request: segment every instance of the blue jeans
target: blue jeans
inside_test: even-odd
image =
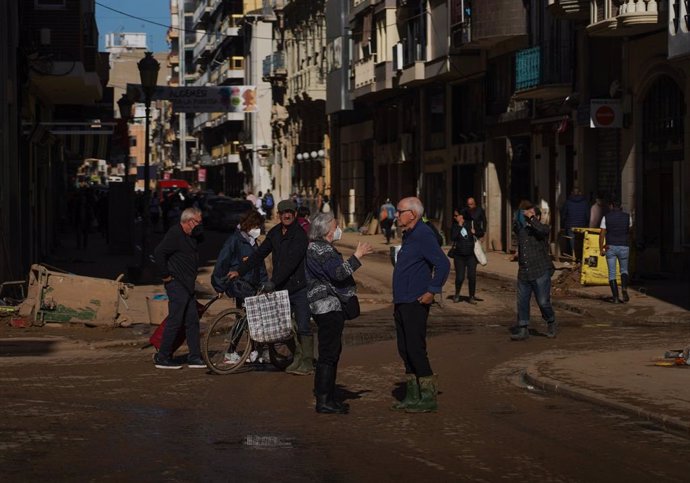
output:
[[[530,317],[530,300],[533,292],[537,303],[541,311],[542,317],[547,323],[551,323],[555,321],[555,314],[550,300],[551,282],[551,273],[550,271],[537,279],[530,281],[518,280],[517,291],[518,326],[525,327],[529,325]]]
[[[609,281],[613,281],[616,280],[616,260],[618,260],[621,275],[628,274],[629,251],[629,247],[625,246],[608,246],[606,253],[606,257],[608,268]]]
[[[200,333],[199,320],[195,296],[188,291],[180,281],[173,280],[164,286],[165,287],[169,300],[168,304],[169,312],[164,330],[161,344],[159,351],[161,358],[168,359],[172,357],[173,352],[178,348],[174,347],[177,335],[181,330],[185,329],[186,340],[189,350],[189,359],[201,360],[200,339]]]
[[[311,313],[307,297],[307,290],[306,287],[289,295],[291,308],[295,318],[297,326],[297,334],[299,335],[308,336],[312,334],[310,322]]]

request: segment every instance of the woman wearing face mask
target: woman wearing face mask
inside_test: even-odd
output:
[[[455,249],[454,258],[454,263],[456,275],[455,284],[455,294],[453,300],[457,304],[461,299],[460,293],[464,280],[466,271],[469,284],[469,292],[468,303],[475,305],[478,301],[475,297],[477,260],[474,254],[474,240],[475,230],[471,218],[466,212],[456,209],[454,212],[454,222],[451,228],[451,238]]]
[[[356,285],[352,273],[361,266],[361,258],[374,251],[368,243],[359,243],[353,255],[346,262],[332,244],[342,237],[342,231],[338,225],[337,221],[331,213],[319,213],[312,219],[309,235],[310,242],[306,257],[307,297],[313,317],[318,327],[318,362],[316,368],[314,392],[316,397],[316,413],[347,413],[349,405],[336,401],[334,396],[337,367],[342,347],[341,340],[346,315],[345,310],[348,303],[356,293]]]
[[[236,299],[237,308],[241,307],[245,298],[254,294],[259,285],[269,280],[263,259],[258,266],[246,273],[243,277],[232,280],[228,280],[228,273],[237,269],[243,261],[249,258],[258,248],[257,239],[260,235],[263,218],[256,210],[251,210],[242,215],[239,225],[229,236],[226,240],[217,259],[212,276],[212,284],[217,293],[223,293]]]

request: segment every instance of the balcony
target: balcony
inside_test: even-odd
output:
[[[270,55],[266,56],[263,60],[263,66],[262,73],[264,81],[277,78],[283,78],[286,76],[287,72],[285,65],[285,51],[277,51]]]
[[[193,82],[192,85],[196,87],[201,87],[205,86],[209,83],[210,79],[210,75],[209,71],[206,71]]]
[[[376,53],[366,58],[358,60],[354,62],[354,87],[356,90],[366,86],[371,86],[375,85],[375,75]]]
[[[375,66],[376,92],[383,90],[393,88],[393,79],[395,76],[393,69],[393,63],[390,61],[386,61],[378,64]]]
[[[199,59],[206,50],[208,46],[209,40],[209,36],[204,33],[198,40],[193,50],[193,56],[195,60]]]
[[[208,19],[211,12],[211,7],[209,4],[209,0],[199,0],[199,4],[195,10],[192,18],[194,27],[197,27]]]
[[[224,144],[213,146],[211,149],[211,157],[214,164],[239,163],[240,159],[239,154],[239,141],[232,141]]]
[[[522,2],[517,2],[513,0],[484,0],[472,2],[470,16],[465,15],[463,22],[455,27],[452,32],[452,49],[466,49],[489,48],[501,42],[508,40],[513,40],[522,38],[526,40],[528,33],[527,11]]]
[[[314,65],[301,70],[287,78],[288,88],[288,97],[293,98],[301,97],[305,93],[311,100],[325,100],[325,77],[322,71],[319,67]]]
[[[218,82],[219,84],[229,79],[243,79],[245,75],[244,64],[244,57],[240,56],[233,56],[229,59],[226,59],[220,67],[220,72]]]
[[[516,52],[515,65],[516,91],[514,97],[518,99],[550,99],[565,98],[572,90],[572,46],[568,45],[547,45],[543,47],[539,46]]]
[[[557,18],[572,20],[576,20],[587,19],[590,14],[590,0],[548,0],[548,10],[551,15]]]
[[[660,22],[659,7],[664,0],[611,0],[592,0],[590,16],[590,23],[587,27],[587,32],[593,36],[626,36],[637,35],[662,29],[663,27]]]
[[[233,14],[225,18],[221,24],[220,29],[220,33],[226,36],[234,37],[239,36],[239,32],[243,21],[243,15]]]
[[[179,64],[179,53],[177,52],[170,52],[168,55],[168,62],[169,66],[174,66]]]

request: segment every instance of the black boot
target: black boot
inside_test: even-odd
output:
[[[337,371],[337,366],[333,366],[333,375],[331,383],[330,393],[330,397],[332,402],[335,406],[345,410],[345,411],[349,411],[350,407],[348,403],[338,400],[335,394],[336,389]]]
[[[616,280],[610,280],[609,283],[611,289],[612,295],[612,297],[611,302],[615,304],[621,303],[621,301],[619,298],[618,292],[618,288]]]
[[[629,282],[629,276],[626,272],[625,274],[621,274],[621,281],[622,297],[622,301],[625,302],[629,302],[630,299],[627,290]]]
[[[333,391],[335,380],[335,367],[324,364],[317,364],[315,379],[316,404],[315,409],[317,413],[332,414],[343,414],[347,413],[347,409],[341,405],[337,405],[333,400],[332,389]]]
[[[456,285],[455,292],[455,294],[453,298],[453,302],[456,303],[460,302],[461,298],[460,299],[460,295],[462,284],[458,285]]]

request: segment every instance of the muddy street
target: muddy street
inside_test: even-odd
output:
[[[664,432],[652,423],[586,403],[539,391],[525,383],[520,374],[529,361],[544,353],[562,357],[587,350],[597,351],[632,346],[640,339],[666,341],[683,336],[683,328],[633,327],[609,319],[558,309],[562,332],[554,341],[537,335],[525,343],[508,341],[508,329],[514,319],[514,293],[510,284],[480,276],[477,306],[447,300],[432,309],[429,348],[431,362],[440,379],[439,413],[414,415],[389,410],[394,398],[402,396],[403,371],[395,350],[390,300],[385,283],[391,267],[383,255],[376,255],[359,277],[364,316],[346,325],[343,356],[338,376],[339,390],[352,406],[351,413],[343,416],[316,415],[313,408],[312,378],[287,375],[260,364],[238,375],[214,376],[203,370],[160,371],[151,364],[151,349],[141,350],[135,342],[149,327],[126,328],[130,337],[93,328],[89,344],[79,328],[27,330],[22,336],[40,336],[39,341],[19,340],[3,347],[1,359],[3,403],[0,413],[0,465],[5,481],[283,481],[393,481],[413,478],[425,481],[687,481],[690,440]],[[535,319],[534,329],[543,329]]]

